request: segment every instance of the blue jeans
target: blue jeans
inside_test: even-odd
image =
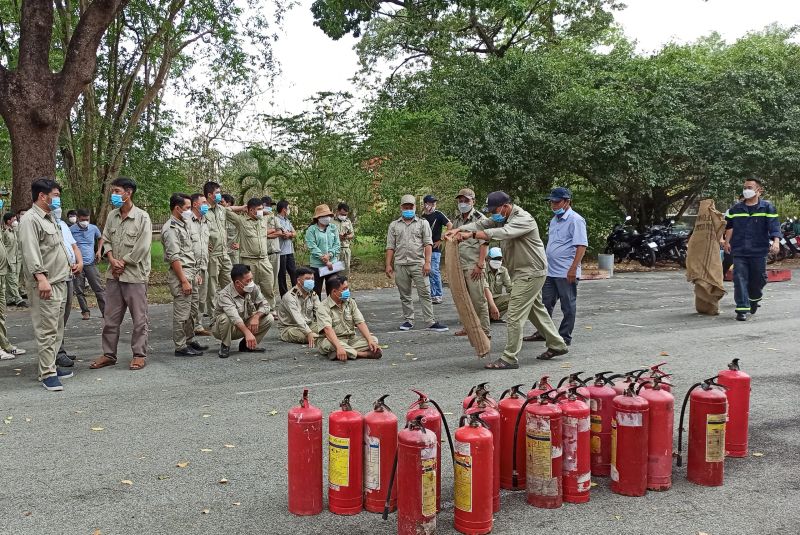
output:
[[[749,257],[733,256],[734,278],[734,296],[737,313],[748,312],[751,310],[751,305],[755,304],[761,300],[763,289],[767,282],[766,267],[766,257]]]
[[[443,293],[441,275],[440,270],[441,252],[435,251],[437,252],[432,252],[431,259],[431,270],[429,276],[431,297],[442,297]]]
[[[557,301],[560,301],[563,318],[559,327],[559,334],[564,339],[565,343],[569,345],[572,339],[572,333],[574,329],[576,314],[577,288],[578,281],[572,284],[569,283],[566,278],[559,278],[547,276],[542,291],[542,301],[548,313],[551,317]]]

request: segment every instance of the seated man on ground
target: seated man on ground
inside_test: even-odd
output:
[[[489,308],[490,318],[492,322],[502,322],[501,317],[507,312],[512,287],[510,276],[507,269],[502,264],[502,251],[500,247],[493,247],[489,250],[488,257],[489,268],[486,272],[485,277],[486,284],[484,290]]]
[[[357,358],[376,359],[381,358],[382,354],[377,338],[370,333],[366,323],[356,303],[350,296],[349,284],[346,277],[335,275],[328,280],[327,286],[329,293],[323,305],[327,312],[323,326],[324,338],[320,338],[317,343],[317,347],[322,354],[328,356],[330,360],[344,361]]]
[[[301,267],[296,270],[297,280],[296,285],[283,295],[277,309],[279,323],[281,327],[280,339],[285,342],[301,344],[307,344],[309,348],[313,348],[317,337],[322,329],[321,316],[325,316],[325,311],[315,291],[314,271],[307,267]]]
[[[232,282],[217,292],[215,301],[216,305],[212,319],[211,330],[212,335],[221,342],[219,353],[219,358],[229,358],[231,340],[241,339],[239,343],[239,352],[265,352],[264,348],[258,346],[272,325],[274,321],[270,312],[269,304],[253,280],[253,275],[248,265],[236,264],[231,271]]]

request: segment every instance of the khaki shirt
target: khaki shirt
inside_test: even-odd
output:
[[[210,256],[216,258],[228,254],[229,239],[227,219],[225,214],[226,210],[223,206],[217,204],[212,208],[209,204],[209,209],[205,216],[206,221],[209,233],[208,239],[211,247]],[[234,236],[235,234],[235,226],[234,228]]]
[[[274,230],[283,230],[276,214],[273,212],[264,216],[267,223],[267,231]],[[280,254],[280,238],[276,237],[274,238],[268,238],[268,250],[269,254]]]
[[[238,250],[234,250],[231,246],[235,243],[238,243],[238,229],[236,225],[230,222],[226,222],[227,238],[227,247],[230,252],[237,252],[238,255]]]
[[[324,326],[327,316],[316,293],[310,292],[306,295],[296,286],[283,295],[277,308],[278,320],[281,326],[286,327],[296,327],[302,329],[306,335],[311,332],[319,333]]]
[[[18,264],[21,260],[18,245],[18,238],[15,230],[4,226],[2,233],[2,240],[7,252],[7,260],[9,264]]]
[[[324,323],[321,327],[332,327],[337,337],[343,338],[355,336],[356,332],[356,326],[365,322],[364,318],[359,309],[355,301],[351,298],[342,302],[340,307],[331,297],[327,297],[324,303],[324,307],[327,313]]]
[[[6,248],[5,244],[3,239],[0,243],[0,277],[8,274],[10,268],[9,261],[9,255]]]
[[[246,214],[238,214],[229,209],[226,209],[226,220],[237,226],[240,247],[239,252],[241,257],[252,258],[267,258],[269,253],[269,246],[267,236],[267,223],[266,218],[253,218]]]
[[[151,269],[152,224],[149,214],[135,205],[123,220],[119,209],[114,209],[108,214],[102,236],[104,242],[103,251],[104,255],[111,251],[115,258],[125,262],[125,268],[118,281],[128,283],[147,283]],[[113,278],[112,270],[108,268],[106,276],[109,280]]]
[[[480,251],[481,245],[488,242],[471,238],[458,244],[460,266],[462,270],[471,269],[478,263],[480,256]],[[465,220],[462,214],[458,214],[451,219],[454,229],[486,218],[485,216],[473,208]]]
[[[502,265],[496,272],[490,268],[486,270],[485,278],[486,284],[493,297],[496,297],[503,294],[505,288],[505,293],[510,294],[512,288],[510,276],[506,267]]]
[[[232,282],[218,292],[217,297],[217,303],[214,312],[215,319],[221,316],[226,316],[233,325],[244,323],[248,320],[256,313],[260,313],[266,315],[270,313],[270,308],[268,303],[264,298],[257,285],[252,292],[239,295]]]
[[[518,277],[537,277],[546,276],[547,264],[545,249],[539,234],[538,226],[534,218],[527,212],[517,205],[513,205],[512,210],[505,223],[496,223],[488,218],[460,227],[462,231],[472,231],[482,230],[493,240],[503,241],[503,261],[513,281]]]
[[[410,222],[406,222],[402,217],[391,222],[388,229],[386,250],[394,250],[394,265],[410,265],[423,264],[425,260],[424,246],[433,246],[430,224],[425,220],[416,215]]]
[[[199,219],[193,217],[190,228],[192,235],[192,240],[197,270],[205,270],[208,268],[209,254],[209,243],[210,231],[208,223],[202,217]]]
[[[188,224],[182,220],[178,220],[173,217],[163,226],[161,233],[161,238],[164,250],[164,261],[171,266],[174,261],[179,260],[183,268],[190,268],[194,269],[197,265],[193,241],[193,234]]]
[[[336,227],[340,236],[340,242],[341,248],[350,248],[350,245],[354,237],[346,238],[341,237],[343,235],[345,236],[354,235],[354,227],[352,222],[349,218],[344,221],[337,220],[339,219],[334,217],[333,223]]]
[[[22,217],[19,227],[19,245],[22,252],[23,264],[23,270],[26,280],[33,280],[35,274],[44,273],[51,284],[68,280],[71,275],[67,251],[65,245],[62,231],[51,212],[47,213],[35,204]]]

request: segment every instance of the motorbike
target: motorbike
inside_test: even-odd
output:
[[[686,268],[686,258],[688,243],[688,231],[674,229],[675,220],[670,220],[661,225],[655,225],[650,228],[650,233],[653,241],[657,244],[656,257],[658,261],[677,262],[681,267]]]
[[[605,250],[605,254],[614,255],[615,263],[619,263],[625,260],[635,260],[645,267],[653,267],[656,262],[656,254],[658,250],[658,245],[652,238],[650,232],[639,233],[637,230],[628,225],[632,216],[626,216],[625,221],[615,226],[607,238],[607,244]]]
[[[798,244],[798,238],[795,232],[795,222],[794,218],[788,218],[781,226],[781,230],[783,235],[780,241],[779,249],[777,253],[768,253],[767,262],[769,264],[789,258],[793,258],[800,253],[800,244]]]

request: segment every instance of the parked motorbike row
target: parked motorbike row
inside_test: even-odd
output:
[[[521,384],[509,388],[495,401],[484,383],[472,388],[462,403],[462,413],[453,441],[445,415],[437,403],[420,391],[405,416],[405,427],[398,432],[398,419],[381,396],[365,416],[352,408],[349,394],[328,418],[328,509],[335,514],[350,515],[363,511],[383,512],[384,521],[396,509],[399,534],[434,533],[441,504],[441,456],[442,428],[447,437],[454,469],[454,528],[461,533],[478,535],[492,532],[493,514],[500,510],[500,489],[525,490],[528,504],[541,508],[558,508],[564,503],[588,503],[593,477],[610,477],[610,491],[624,496],[643,496],[648,490],[665,491],[672,487],[674,398],[661,364],[620,374],[604,371],[582,380],[583,372],[570,374],[553,387],[546,375],[524,393]],[[742,457],[747,455],[750,377],[739,370],[737,358],[724,371],[689,388],[680,411],[677,464],[683,465],[683,420],[689,403],[687,479],[699,485],[722,486],[725,456]],[[313,515],[322,512],[322,411],[309,403],[306,389],[299,405],[288,410],[288,510],[297,515]]]
[[[607,239],[605,254],[613,255],[616,263],[628,260],[634,260],[646,267],[652,267],[658,262],[676,262],[682,267],[686,267],[686,257],[689,231],[674,228],[674,220],[665,221],[662,225],[653,225],[641,233],[628,224],[632,216],[627,216],[624,222],[615,226]]]
[[[782,236],[779,249],[777,253],[770,252],[768,256],[767,262],[771,264],[776,261],[780,261],[788,258],[790,259],[800,254],[800,233],[797,232],[800,230],[800,222],[795,218],[787,218],[781,225]]]

